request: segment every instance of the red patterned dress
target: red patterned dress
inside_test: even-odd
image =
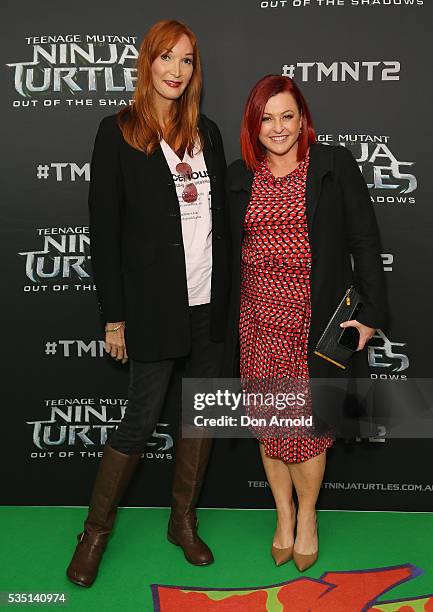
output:
[[[240,379],[308,379],[307,346],[311,314],[310,290],[311,253],[308,239],[305,197],[309,154],[295,169],[285,177],[275,178],[269,168],[267,161],[263,160],[254,175],[251,197],[244,221],[244,232],[241,263],[241,296],[239,329],[240,337]],[[292,463],[302,462],[319,454],[332,445],[332,436],[294,435],[261,438],[258,434],[259,441],[263,443],[267,455]]]

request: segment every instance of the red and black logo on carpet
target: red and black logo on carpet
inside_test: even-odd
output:
[[[203,612],[433,612],[433,594],[401,599],[381,599],[397,586],[422,574],[423,570],[410,563],[398,566],[352,571],[328,571],[318,578],[302,577],[270,586],[243,588],[201,588],[155,584],[151,585],[155,612],[189,612],[196,610]]]

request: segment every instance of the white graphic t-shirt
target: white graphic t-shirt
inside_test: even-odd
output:
[[[186,264],[188,295],[190,306],[209,303],[211,294],[212,248],[212,228],[210,182],[202,150],[198,152],[195,150],[192,158],[186,150],[182,161],[166,142],[162,139],[160,144],[171,172],[176,189],[179,203]]]

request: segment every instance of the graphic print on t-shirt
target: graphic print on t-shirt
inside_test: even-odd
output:
[[[182,160],[177,155],[165,141],[161,140],[160,144],[171,172],[178,197],[181,219],[186,264],[189,305],[205,304],[210,302],[212,260],[212,231],[210,181],[204,158],[203,151],[194,151],[192,158],[186,151]]]

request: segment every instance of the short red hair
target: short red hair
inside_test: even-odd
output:
[[[316,142],[316,136],[309,107],[299,88],[291,78],[278,75],[268,75],[259,80],[253,88],[248,98],[243,115],[241,129],[241,153],[246,164],[251,170],[255,171],[263,159],[265,154],[262,146],[258,139],[264,110],[269,98],[283,92],[289,92],[294,98],[302,117],[301,123],[302,129],[298,142],[297,160],[301,161],[305,157],[309,145]]]

